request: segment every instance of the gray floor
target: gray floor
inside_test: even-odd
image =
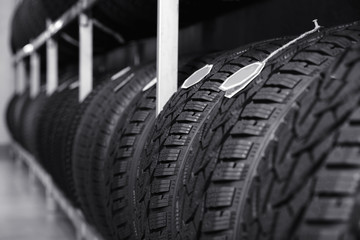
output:
[[[75,232],[65,216],[60,211],[50,211],[46,209],[45,195],[42,187],[35,181],[30,180],[26,167],[20,164],[15,164],[0,148],[0,240],[70,240],[75,239]]]

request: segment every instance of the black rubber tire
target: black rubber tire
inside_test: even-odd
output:
[[[137,201],[141,237],[146,238],[223,239],[249,239],[237,232],[241,227],[239,220],[243,211],[237,207],[244,203],[248,185],[243,183],[246,178],[249,183],[250,176],[246,175],[257,162],[257,152],[261,149],[260,144],[237,139],[227,142],[225,137],[231,134],[232,127],[239,132],[234,136],[250,135],[258,129],[265,131],[271,129],[270,125],[280,123],[272,119],[280,116],[274,106],[279,106],[283,102],[288,105],[292,104],[291,100],[298,92],[293,92],[290,88],[302,87],[319,77],[334,59],[334,56],[343,52],[345,48],[360,40],[358,22],[313,34],[277,55],[262,72],[261,77],[255,80],[244,90],[233,98],[227,100],[218,87],[224,80],[243,66],[262,59],[285,42],[281,40],[270,43],[253,46],[245,53],[220,63],[218,69],[202,82],[187,90],[180,90],[172,99],[157,120],[147,147],[142,154],[141,165],[137,174],[139,178],[135,196]],[[236,125],[238,115],[248,120],[242,125]],[[264,124],[256,125],[256,121],[271,119],[268,125]],[[178,105],[174,104],[180,98],[186,98],[183,104]],[[267,138],[262,135],[258,140],[265,144]],[[238,187],[232,185],[232,180],[240,182]]]
[[[144,146],[147,136],[155,121],[156,95],[156,85],[137,95],[128,111],[126,118],[122,120],[116,128],[111,140],[105,161],[105,175],[106,179],[105,184],[108,222],[110,223],[112,235],[114,239],[134,239],[134,229],[132,224],[135,220],[133,199],[133,189],[135,188],[136,172],[139,162],[141,152]],[[215,53],[205,57],[197,58],[187,63],[185,62],[189,60],[180,60],[180,68],[178,76],[178,82],[180,86],[192,73],[213,60],[219,54]]]
[[[40,113],[45,104],[47,100],[46,94],[43,89],[38,96],[34,99],[31,99],[31,100],[29,104],[25,110],[23,119],[22,128],[22,137],[24,146],[30,153],[35,154],[37,149],[36,142],[36,135],[38,131],[37,126],[38,128],[38,124],[37,124],[39,119]]]
[[[70,84],[74,82],[77,78],[75,73],[69,71],[59,78],[61,82],[57,90],[49,97],[40,113],[38,122],[36,138],[36,143],[37,149],[35,155],[40,162],[46,170],[50,171],[50,166],[49,161],[51,161],[51,151],[49,148],[52,134],[54,133],[53,125],[55,120],[59,118],[58,112],[60,104],[62,104],[63,98],[62,96],[66,94],[67,91]]]
[[[78,85],[78,77],[76,72],[70,70],[65,76],[67,86],[63,91],[59,91],[52,96],[52,101],[56,104],[56,108],[53,114],[51,121],[48,126],[48,131],[45,138],[46,142],[46,148],[45,152],[47,169],[52,176],[54,180],[63,192],[73,204],[77,206],[78,201],[76,196],[74,193],[74,185],[72,180],[67,176],[72,175],[70,170],[71,162],[71,158],[67,158],[67,156],[71,155],[71,149],[67,148],[67,144],[73,144],[74,134],[72,130],[78,126],[71,126],[72,121],[74,117],[82,117],[77,115],[76,116],[76,111],[80,108],[81,104],[79,104],[78,97],[79,90]],[[102,81],[98,77],[98,73],[94,73],[94,88]],[[47,103],[49,107],[53,107],[51,103]],[[87,100],[82,103],[86,104]]]
[[[109,145],[109,149],[105,164],[106,189],[107,216],[113,238],[116,239],[132,239],[134,231],[131,224],[134,220],[133,208],[131,208],[132,194],[134,187],[136,168],[138,160],[150,127],[152,126],[155,120],[156,96],[156,88],[154,87],[137,97],[129,111],[125,120],[117,127]]]
[[[63,156],[64,152],[62,152],[64,143],[63,139],[67,137],[67,130],[70,126],[65,125],[72,116],[68,113],[75,108],[79,107],[78,96],[79,89],[77,87],[71,89],[69,88],[62,92],[56,96],[58,102],[57,109],[55,113],[52,121],[50,125],[51,130],[47,139],[47,160],[48,170],[53,177],[54,181],[56,182],[63,192],[72,202],[74,204],[77,202],[76,199],[72,193],[71,188],[67,183],[68,183],[66,176],[66,160]]]
[[[195,131],[192,125],[198,122],[190,119],[198,117],[196,112],[209,107],[205,104],[200,102],[192,101],[188,104],[189,98],[192,96],[197,99],[210,100],[221,94],[217,88],[219,83],[202,85],[204,80],[188,89],[180,89],[168,102],[158,117],[154,126],[149,135],[153,138],[148,139],[141,157],[141,161],[137,175],[137,183],[135,195],[136,203],[134,210],[137,215],[137,222],[133,223],[137,227],[138,239],[158,237],[161,238],[162,236],[150,233],[149,225],[154,226],[147,214],[147,212],[151,214],[152,210],[161,210],[170,208],[167,202],[172,200],[172,193],[165,195],[161,194],[161,181],[151,184],[149,179],[149,175],[153,176],[156,162],[160,163],[156,174],[164,173],[163,179],[166,179],[166,174],[173,173],[176,158],[180,163],[181,159],[177,158],[177,151],[160,152],[158,143],[169,145],[165,142],[169,133],[173,134],[178,131],[180,135],[187,133],[194,133]],[[206,78],[220,77],[222,73],[218,73],[225,64],[235,59],[237,59],[249,62],[254,58],[255,53],[262,56],[277,48],[289,40],[285,37],[284,39],[272,40],[246,46],[224,54],[210,62],[213,66],[212,70]],[[189,124],[176,124],[175,116],[183,118],[180,122],[187,122],[189,119]],[[184,108],[188,110],[195,109],[195,112],[188,113],[188,117],[181,113]],[[160,194],[156,194],[155,186],[160,188]],[[163,229],[162,233],[167,236],[172,236]],[[173,138],[173,145],[176,146],[177,139]],[[151,173],[147,173],[146,167],[151,168]],[[228,74],[230,70],[227,67],[224,71]],[[181,146],[181,137],[179,137],[178,145]],[[153,198],[150,197],[150,191],[152,191]],[[166,157],[170,158],[167,161]]]
[[[175,198],[179,198],[178,203],[181,209],[180,218],[183,225],[179,227],[179,231],[192,226],[197,226],[196,230],[183,235],[189,237],[227,237],[231,239],[290,239],[286,237],[282,238],[278,235],[271,235],[269,238],[265,237],[267,232],[286,233],[287,227],[297,223],[296,217],[291,222],[283,213],[271,212],[275,215],[264,215],[262,219],[257,219],[260,223],[250,228],[258,211],[265,211],[268,205],[262,205],[260,210],[261,198],[266,198],[266,194],[282,198],[283,194],[274,187],[273,192],[265,192],[270,182],[262,181],[261,187],[263,191],[256,191],[256,177],[263,176],[261,167],[257,167],[262,158],[271,158],[264,162],[262,167],[272,167],[274,163],[271,159],[272,153],[264,149],[274,146],[273,140],[281,139],[285,142],[289,141],[286,134],[281,138],[274,137],[287,120],[283,118],[291,109],[299,107],[298,101],[304,91],[318,91],[318,81],[338,54],[343,52],[345,48],[360,40],[358,23],[354,26],[341,29],[331,30],[314,43],[302,50],[297,50],[296,54],[285,62],[271,66],[272,70],[264,71],[261,77],[261,86],[251,86],[241,94],[230,100],[221,100],[221,104],[208,116],[210,120],[198,131],[204,134],[194,139],[195,142],[199,141],[202,147],[190,154],[185,161],[188,172],[181,174],[179,182],[189,182],[181,186]],[[276,154],[287,148],[293,148],[286,144],[276,147]],[[271,225],[271,217],[279,216],[277,225]],[[313,104],[312,100],[303,103],[304,110]],[[300,133],[306,132],[306,122],[301,128]],[[286,174],[287,169],[281,173],[276,171],[273,175]],[[293,118],[303,123],[299,115]],[[322,122],[319,128],[326,127],[326,123]],[[252,198],[251,206],[245,204]],[[297,176],[297,171],[292,173]],[[228,110],[225,114],[223,109]],[[290,164],[285,166],[291,168]],[[192,176],[191,183],[189,176]]]
[[[26,101],[23,106],[20,116],[20,120],[19,125],[17,131],[17,135],[18,143],[25,149],[27,149],[24,136],[25,131],[25,127],[26,123],[28,120],[29,113],[29,109],[33,103],[33,100],[31,96],[29,95]]]
[[[18,100],[14,108],[14,139],[19,143],[21,143],[21,125],[23,121],[22,117],[24,109],[24,108],[27,104],[29,102],[30,96],[29,92],[27,89],[25,92],[20,95]]]
[[[11,35],[10,39],[12,52],[15,53],[27,44],[45,30],[46,26],[46,21],[51,13],[47,11],[47,10],[43,4],[43,0],[26,0],[20,2],[16,8],[13,15],[11,25]],[[76,62],[77,58],[77,54],[76,54],[78,47],[71,44],[65,39],[62,37],[63,33],[60,33],[59,36],[56,36],[59,44],[59,65],[62,66],[72,63]],[[42,47],[37,51],[41,56],[45,58],[46,52],[46,47]],[[45,61],[42,61],[42,69],[46,68]],[[54,6],[57,1],[51,1],[51,5]],[[63,3],[67,1],[58,1],[63,5],[69,6]],[[67,26],[62,30],[67,32]],[[77,24],[72,24],[76,27],[77,27]],[[54,20],[55,18],[51,18]]]
[[[243,208],[240,234],[252,239],[303,240],[307,239],[322,240],[329,239],[338,240],[342,239],[353,240],[360,238],[359,222],[360,218],[359,185],[360,164],[359,160],[360,86],[360,47],[347,51],[334,62],[326,74],[322,74],[306,86],[303,91],[296,91],[297,86],[291,91],[297,97],[291,104],[285,103],[279,108],[275,109],[287,108],[282,115],[277,117],[277,126],[271,130],[271,137],[268,132],[262,140],[266,142],[252,173],[249,191],[245,193],[246,202]],[[255,140],[261,136],[243,136],[242,141]],[[239,181],[226,183],[222,187],[237,186],[241,185]],[[241,124],[245,121],[240,119],[236,124]],[[267,122],[261,119],[260,125]]]
[[[40,0],[46,11],[48,15],[51,20],[56,20],[67,10],[77,2],[77,0]]]
[[[52,94],[48,99],[40,113],[39,120],[37,124],[37,128],[38,130],[36,136],[36,143],[37,149],[35,155],[36,157],[43,166],[44,168],[48,170],[47,161],[48,158],[47,153],[48,140],[47,139],[50,134],[51,130],[51,125],[54,118],[55,113],[60,103],[60,101],[55,101],[56,97],[59,93],[61,91],[57,91]]]
[[[81,118],[83,117],[85,111],[93,99],[106,84],[108,84],[112,71],[107,72],[109,73],[99,73],[94,76],[95,81],[93,91],[87,96],[83,102],[79,103],[78,96],[79,89],[76,87],[70,90],[66,96],[62,96],[62,103],[58,108],[58,119],[52,122],[53,130],[53,134],[51,142],[48,144],[52,144],[51,148],[51,158],[53,163],[52,172],[59,172],[56,181],[61,183],[63,187],[63,190],[66,195],[72,202],[75,206],[79,206],[79,201],[76,193],[72,170],[72,156],[73,148],[76,132],[79,126]]]
[[[18,99],[19,101],[19,96],[18,94],[14,94],[11,98],[7,105],[6,115],[6,119],[7,127],[9,132],[12,137],[13,139],[14,137],[14,127],[15,111],[15,107],[17,104]]]
[[[106,239],[111,235],[106,216],[104,163],[108,153],[109,144],[113,134],[116,130],[117,126],[127,114],[134,98],[139,94],[144,86],[155,77],[155,67],[152,63],[151,65],[144,67],[132,69],[118,79],[107,84],[94,98],[85,112],[82,118],[75,138],[73,152],[73,171],[77,193],[79,197],[81,207],[85,215],[99,230]]]
[[[27,0],[20,2],[14,13],[11,28],[11,32],[12,48],[14,52],[29,43],[31,39],[33,39],[39,35],[39,34],[45,30],[46,24],[46,19],[47,17],[46,12],[40,0]]]

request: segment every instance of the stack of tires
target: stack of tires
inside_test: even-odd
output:
[[[96,227],[105,239],[319,239],[359,239],[359,235],[360,131],[360,22],[320,30],[303,38],[271,58],[259,76],[242,90],[230,98],[218,87],[245,66],[263,59],[292,39],[287,37],[255,43],[229,51],[185,60],[180,67],[179,74],[180,84],[190,77],[195,84],[181,88],[173,95],[159,116],[155,116],[156,82],[154,64],[95,74],[97,81],[93,91],[82,103],[78,103],[77,74],[70,70],[63,74],[58,90],[49,97],[42,93],[34,99],[27,93],[14,96],[9,104],[7,120],[14,139],[36,157],[75,206],[81,208],[88,221]],[[205,77],[195,73],[205,65],[212,65],[212,69]]]
[[[43,85],[38,96],[31,96],[29,90],[14,95],[8,105],[6,122],[13,139],[36,158],[71,203],[82,211],[87,221],[97,229],[106,240],[138,239],[285,240],[354,240],[360,237],[360,21],[330,28],[321,28],[276,53],[254,79],[240,91],[230,97],[219,87],[249,64],[262,61],[295,37],[282,37],[250,44],[228,51],[199,56],[186,57],[179,62],[179,89],[170,99],[160,114],[156,117],[156,64],[152,63],[102,71],[94,71],[94,88],[84,101],[78,101],[79,83],[78,66],[71,66],[67,60],[61,71],[58,88],[51,94],[47,93]],[[155,34],[156,28],[156,0],[140,1],[110,0],[100,2],[94,7],[93,15],[98,21],[123,36],[125,42]],[[15,12],[12,30],[12,47],[15,52],[44,30],[46,17],[55,20],[77,1],[23,0]],[[180,0],[180,7],[187,18],[182,22],[184,26],[199,19],[227,10],[219,1],[196,1]],[[96,33],[95,51],[103,53],[117,45],[109,37]],[[78,39],[76,25],[69,25],[62,33]],[[200,11],[205,5],[210,7],[208,12]],[[68,53],[72,56],[74,51],[70,47]]]

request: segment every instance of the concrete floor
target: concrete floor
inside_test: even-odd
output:
[[[60,211],[49,211],[46,207],[45,195],[43,187],[36,180],[30,180],[26,167],[21,164],[13,162],[4,150],[0,149],[0,240],[71,240],[75,239],[75,232],[68,220]]]

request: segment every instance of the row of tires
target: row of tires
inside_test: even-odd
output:
[[[354,240],[360,238],[360,197],[360,21],[349,24],[317,31],[280,52],[267,63],[261,74],[244,89],[231,98],[226,98],[219,87],[224,81],[246,65],[261,60],[293,38],[286,37],[255,43],[229,51],[180,61],[179,84],[207,63],[213,65],[211,72],[199,82],[188,88],[179,88],[156,118],[156,87],[154,83],[156,70],[154,64],[97,74],[97,82],[92,92],[82,103],[78,102],[78,76],[72,71],[63,74],[58,90],[49,97],[44,92],[32,99],[28,92],[14,96],[9,105],[7,116],[9,128],[14,138],[36,157],[76,207],[81,208],[88,221],[93,224],[106,239],[259,239],[294,240],[310,239],[325,240]]]

